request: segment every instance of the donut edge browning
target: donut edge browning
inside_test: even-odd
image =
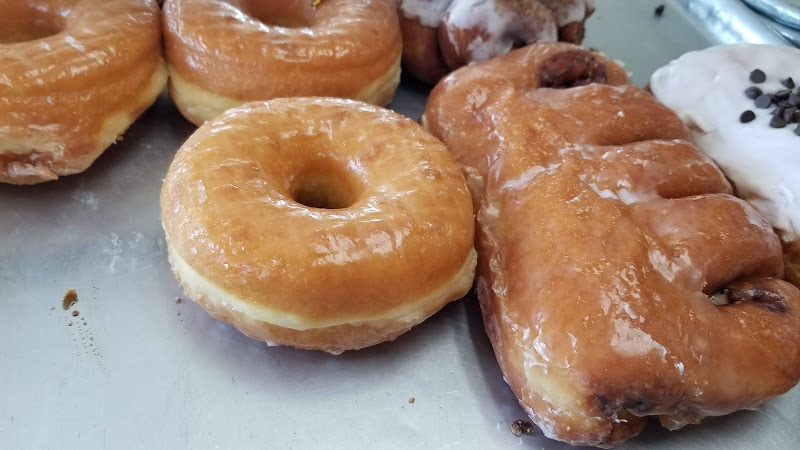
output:
[[[174,66],[168,66],[169,76],[168,88],[170,97],[177,108],[186,119],[198,126],[228,110],[242,105],[252,100],[268,100],[268,98],[243,100],[227,96],[207,90],[197,84],[191,82],[179,74]],[[360,90],[352,99],[380,106],[389,105],[400,82],[400,56],[392,66],[392,69],[381,78]]]
[[[202,306],[213,317],[233,326],[250,338],[263,341],[272,346],[282,345],[311,350],[319,350],[334,354],[340,354],[347,350],[356,350],[392,340],[424,321],[450,302],[464,297],[472,287],[477,258],[477,253],[473,247],[464,263],[453,278],[425,297],[418,299],[412,304],[407,304],[378,316],[368,317],[354,317],[349,321],[333,321],[326,323],[310,323],[295,315],[252,304],[221,288],[191,268],[172,245],[167,233],[167,246],[168,256],[173,272],[189,298]]]
[[[254,101],[265,101],[273,98],[314,96],[346,98],[385,107],[390,103],[400,82],[402,50],[402,39],[393,2],[359,0],[376,11],[385,11],[392,16],[381,18],[391,25],[382,30],[388,34],[385,46],[397,55],[394,60],[385,61],[385,55],[378,55],[384,60],[359,61],[361,68],[386,67],[376,78],[373,74],[367,82],[352,81],[354,72],[352,65],[344,65],[345,72],[336,77],[330,77],[337,67],[329,71],[312,66],[303,74],[297,74],[305,68],[302,62],[289,63],[290,58],[270,55],[270,33],[262,30],[256,32],[244,23],[237,23],[244,40],[262,42],[261,56],[243,55],[237,63],[239,71],[231,67],[230,48],[214,48],[212,52],[193,49],[184,35],[198,34],[199,24],[187,28],[183,23],[181,0],[166,0],[162,10],[162,33],[164,37],[164,47],[170,75],[169,92],[174,103],[187,119],[198,126],[228,109]],[[185,62],[187,58],[203,61],[204,69],[198,69]],[[303,46],[308,43],[296,44],[302,54],[309,53]],[[316,36],[321,39],[334,34],[327,31]],[[285,70],[293,72],[275,77],[278,70]],[[227,73],[232,70],[237,71],[233,82]],[[227,58],[214,58],[214,53],[223,53]],[[226,15],[220,23],[231,22]],[[211,73],[210,67],[216,69],[218,73]],[[326,20],[326,26],[330,26],[331,20]],[[255,66],[261,71],[252,71]],[[315,26],[306,28],[313,31]],[[238,90],[240,95],[232,95]],[[339,61],[333,58],[330,63]],[[248,19],[254,19],[245,13]]]

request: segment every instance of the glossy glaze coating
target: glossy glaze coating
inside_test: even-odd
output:
[[[83,171],[126,130],[139,114],[154,102],[166,82],[166,67],[161,55],[159,8],[153,0],[123,0],[108,2],[69,0],[0,0],[0,143],[0,183],[32,184]]]
[[[623,69],[605,57],[565,44],[536,44],[491,61],[478,63],[449,75],[432,91],[422,121],[450,148],[464,168],[477,205],[479,262],[477,288],[487,331],[507,380],[520,402],[547,436],[574,444],[611,447],[638,433],[646,423],[644,416],[658,416],[665,427],[675,429],[706,417],[758,406],[793,387],[800,378],[800,290],[779,278],[783,272],[780,241],[764,218],[746,202],[730,195],[732,189],[719,169],[689,142],[689,133],[677,116],[641,89],[628,84]],[[588,78],[605,78],[607,84],[580,85]],[[545,80],[563,89],[543,88]]]
[[[198,125],[226,109],[249,101],[292,96],[330,96],[356,99],[379,105],[388,104],[399,82],[399,64],[402,44],[396,12],[392,3],[385,0],[325,0],[315,7],[308,0],[294,0],[278,2],[259,2],[252,0],[167,0],[164,6],[165,49],[171,76],[171,95],[183,114]]]
[[[513,48],[532,43],[558,40],[580,44],[584,34],[584,22],[594,11],[594,0],[526,0],[522,1],[494,0],[398,0],[398,7],[403,38],[403,65],[413,76],[431,85],[451,71],[468,64],[504,54]]]
[[[252,337],[275,343],[338,353],[394,338],[469,291],[474,276],[473,217],[469,193],[460,169],[443,145],[412,121],[388,110],[345,99],[295,98],[252,103],[228,111],[198,129],[176,155],[165,180],[161,197],[162,217],[173,267],[188,294],[216,317],[229,322]]]

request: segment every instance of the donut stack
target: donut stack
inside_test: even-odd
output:
[[[400,81],[400,62],[402,43],[395,7],[387,0],[327,0],[320,2],[304,0],[266,1],[244,0],[166,0],[164,7],[164,45],[170,73],[170,95],[185,118],[198,125],[226,110],[246,102],[280,97],[321,96],[349,98],[383,106],[389,103]]]

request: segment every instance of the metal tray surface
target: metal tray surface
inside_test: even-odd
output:
[[[777,22],[792,28],[800,30],[800,0],[742,0],[747,4],[754,9],[769,17]]]
[[[76,449],[277,448],[569,448],[540,435],[516,437],[508,430],[511,422],[527,417],[504,382],[483,329],[477,302],[470,296],[449,306],[396,341],[337,356],[266,345],[249,339],[231,327],[210,318],[198,305],[186,300],[167,263],[158,200],[162,180],[177,148],[194,130],[164,95],[87,172],[31,187],[0,186],[0,449],[72,448]],[[717,36],[709,19],[700,19],[681,1],[667,2],[663,16],[654,16],[655,1],[600,0],[585,43],[625,62],[637,84],[644,85],[653,70],[683,53],[731,38]],[[796,388],[757,411],[744,411],[670,433],[653,424],[622,449],[676,448],[736,449],[800,447],[800,388]],[[406,79],[390,107],[415,119],[421,114],[428,88]],[[62,298],[68,289],[76,289],[79,301],[68,311],[61,308]],[[753,39],[776,40],[774,35],[752,35]],[[726,2],[692,2],[715,6]]]

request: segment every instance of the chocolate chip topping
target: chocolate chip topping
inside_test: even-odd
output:
[[[661,4],[657,6],[654,11],[654,14],[658,17],[662,16],[665,10],[665,5],[663,4]]]
[[[591,53],[581,50],[566,50],[553,55],[542,65],[540,79],[540,86],[552,88],[568,88],[582,86],[594,83],[603,83],[607,81],[606,67],[594,58]]]
[[[758,83],[756,84],[762,83],[766,81],[766,75],[763,71],[759,69],[755,69],[750,73],[749,80],[754,83]]]
[[[798,112],[797,107],[788,107],[783,109],[781,116],[783,120],[789,123],[795,122],[794,118],[797,113]]]
[[[790,94],[792,94],[790,90],[782,90],[775,92],[773,95],[774,98],[780,101],[789,99]]]
[[[745,94],[749,99],[754,100],[763,94],[762,90],[755,86],[751,86],[745,90]]]
[[[780,89],[774,92],[765,92],[759,87],[751,86],[744,90],[745,96],[754,101],[755,108],[764,109],[773,107],[769,114],[773,116],[769,122],[769,126],[773,128],[783,128],[790,124],[800,123],[800,89],[791,77],[780,79],[780,84],[787,89]],[[766,75],[763,71],[756,69],[750,73],[750,82],[761,83],[766,80]],[[740,114],[740,123],[748,123],[756,119],[757,114],[749,109]],[[800,135],[800,133],[796,128],[795,134]],[[791,91],[797,86],[797,92]]]
[[[764,109],[768,108],[772,103],[772,100],[770,96],[766,94],[761,95],[755,99],[755,105],[757,108]]]
[[[760,289],[756,289],[751,293],[752,297],[752,301],[755,302],[764,307],[772,312],[781,313],[786,313],[788,309],[784,299],[780,294],[773,292]]]
[[[784,128],[787,124],[787,123],[780,115],[777,115],[773,116],[769,123],[772,128]]]
[[[712,302],[717,306],[723,306],[727,304],[735,304],[743,302],[750,301],[774,313],[786,313],[788,308],[784,299],[780,294],[759,288],[748,289],[744,290],[728,287],[724,287],[710,297]]]

